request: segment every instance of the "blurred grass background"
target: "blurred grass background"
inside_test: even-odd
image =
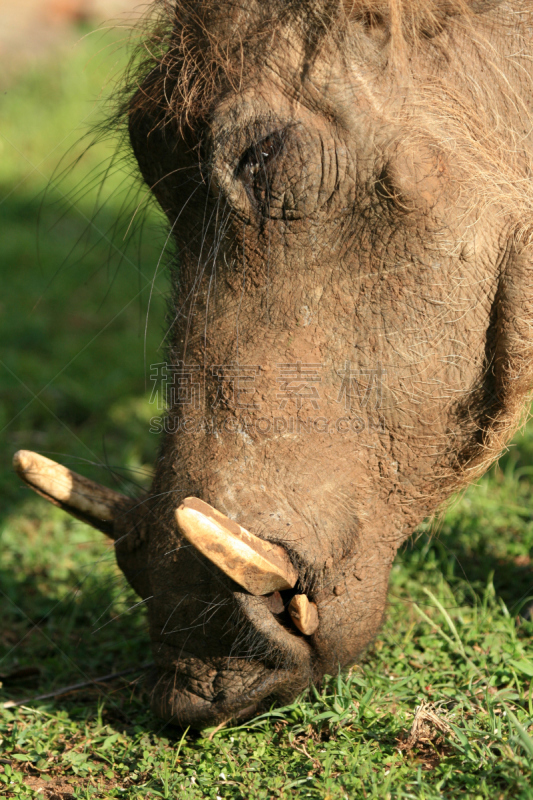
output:
[[[2,405],[2,447],[29,447],[135,471],[150,463],[154,453],[146,433],[147,408],[144,403],[147,386],[144,359],[147,302],[164,235],[162,224],[151,207],[146,211],[146,192],[116,153],[117,143],[112,137],[91,147],[91,130],[103,119],[109,105],[105,104],[125,66],[126,54],[122,36],[94,33],[44,63],[38,62],[7,87],[1,101],[0,199],[2,218]],[[162,269],[155,281],[146,342],[147,362],[154,358],[162,333],[162,294],[165,277]],[[22,494],[10,478],[9,459],[2,458],[2,482],[14,503]],[[149,223],[149,236],[141,238],[142,221]],[[140,212],[129,226],[140,203]]]
[[[85,634],[98,619],[103,626],[131,598],[103,536],[43,503],[15,477],[10,463],[18,448],[36,450],[126,494],[148,483],[158,441],[149,432],[149,363],[162,359],[158,349],[163,333],[165,271],[156,269],[166,237],[163,221],[149,202],[143,186],[118,150],[119,137],[98,135],[97,130],[110,112],[127,59],[127,32],[114,30],[104,35],[80,24],[77,44],[55,50],[12,75],[0,98],[0,202],[2,291],[0,295],[0,480],[2,503],[0,602],[4,653],[0,673],[11,673],[27,661],[39,663],[46,686],[67,681],[94,666],[105,672],[136,663],[130,627],[117,642],[117,629],[105,638]],[[149,227],[148,235],[142,236],[143,224]]]
[[[29,64],[5,85],[0,99],[0,206],[2,287],[0,299],[0,700],[23,698],[143,663],[150,658],[144,613],[125,584],[104,537],[37,498],[14,477],[10,464],[14,450],[34,449],[125,493],[147,484],[158,441],[149,431],[149,363],[161,361],[166,270],[156,271],[166,234],[161,216],[149,203],[129,164],[116,158],[116,142],[104,140],[89,148],[90,130],[101,121],[127,59],[123,34],[93,35],[80,27],[80,43]],[[440,521],[422,526],[418,538],[404,547],[393,570],[389,609],[383,632],[360,666],[345,677],[327,679],[322,689],[249,724],[212,733],[212,739],[174,731],[151,717],[142,680],[132,686],[128,679],[0,713],[0,781],[7,796],[90,797],[335,798],[532,797],[533,731],[533,623],[526,612],[533,599],[532,547],[533,543],[533,428],[530,424],[490,474],[455,501]],[[417,705],[431,702],[449,727],[447,734],[429,725],[425,735],[409,747],[408,735]],[[147,323],[147,307],[153,281],[153,294]]]

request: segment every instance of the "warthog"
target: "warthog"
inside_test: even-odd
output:
[[[287,701],[309,683],[354,662],[376,634],[384,614],[390,568],[400,544],[453,493],[481,474],[499,454],[520,421],[532,383],[532,123],[533,3],[529,0],[427,0],[178,0],[165,3],[123,108],[141,174],[169,219],[178,254],[169,316],[168,411],[159,424],[165,431],[150,493],[133,501],[102,488],[33,453],[17,454],[17,470],[37,491],[115,538],[118,562],[133,587],[147,602],[157,675],[151,696],[155,712],[168,720],[198,727],[253,714],[270,703]]]

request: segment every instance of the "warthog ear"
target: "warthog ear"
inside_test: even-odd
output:
[[[492,306],[489,325],[486,336],[486,360],[484,372],[478,386],[464,402],[461,411],[470,444],[460,454],[459,463],[470,481],[484,473],[493,461],[499,457],[519,425],[525,421],[529,406],[526,401],[533,387],[533,258],[533,245],[518,246],[511,240],[502,259],[501,272],[495,297]]]

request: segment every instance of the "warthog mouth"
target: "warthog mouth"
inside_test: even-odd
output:
[[[193,692],[192,685],[198,683],[198,676],[206,666],[193,657],[182,657],[173,671],[166,670],[158,676],[152,691],[151,705],[155,713],[165,720],[183,727],[203,728],[232,720],[245,720],[267,707],[266,699],[279,696],[279,691],[287,681],[283,681],[278,673],[269,672],[256,675],[252,672],[243,675],[242,670],[207,668],[209,689],[214,697],[206,697],[200,688]],[[226,683],[231,686],[231,690],[225,688]]]
[[[199,728],[231,719],[240,719],[253,715],[273,701],[283,702],[305,687],[312,677],[313,648],[311,638],[319,628],[318,606],[298,588],[298,573],[287,551],[281,546],[257,537],[198,498],[185,498],[176,511],[176,524],[181,534],[190,544],[243,590],[233,592],[247,640],[253,644],[253,657],[216,657],[202,659],[160,638],[152,639],[156,667],[152,689],[152,705],[156,713],[174,724]],[[36,453],[21,451],[14,457],[14,466],[20,477],[41,496],[78,518],[113,537],[114,520],[131,501],[124,496],[103,487]]]
[[[189,498],[177,510],[180,530],[184,533],[183,508],[194,508],[199,514],[186,537],[224,573],[243,586],[245,591],[233,591],[232,598],[238,609],[239,623],[237,637],[246,641],[248,654],[204,659],[159,638],[152,640],[157,669],[152,690],[152,706],[156,714],[175,724],[200,728],[231,720],[242,720],[268,708],[271,704],[289,701],[309,684],[313,670],[313,636],[318,628],[318,609],[306,595],[299,593],[298,574],[286,552],[280,547],[259,539],[197,499]],[[231,538],[219,540],[218,524],[233,531],[236,541]],[[210,526],[214,516],[216,523],[208,532],[204,526],[207,517]],[[254,563],[247,550],[252,546],[257,557]]]
[[[156,661],[162,665],[154,672],[151,693],[151,705],[156,715],[176,725],[202,728],[231,720],[243,720],[269,708],[271,704],[287,701],[308,685],[310,675],[300,663],[298,672],[274,666],[268,667],[262,662],[239,659],[217,658],[204,661],[194,655],[160,642],[154,642]],[[310,647],[304,643],[307,650],[307,665],[310,669]]]
[[[313,635],[316,629],[306,628],[310,633],[303,633],[301,627],[309,624],[309,616],[302,613],[302,619],[296,619],[297,598],[305,597],[309,606],[316,608],[304,595],[296,594],[298,587],[296,582],[294,587],[275,591],[265,595],[254,595],[249,592],[233,592],[233,598],[238,608],[242,628],[252,656],[219,657],[204,659],[160,639],[152,641],[158,671],[154,678],[152,693],[152,706],[156,714],[175,724],[199,728],[220,723],[232,719],[241,720],[268,709],[271,704],[287,702],[308,685],[313,674]],[[318,622],[313,618],[313,626]]]

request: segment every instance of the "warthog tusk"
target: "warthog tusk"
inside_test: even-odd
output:
[[[60,507],[76,517],[107,533],[112,533],[114,519],[118,505],[122,505],[128,498],[96,483],[41,455],[31,451],[21,450],[14,455],[13,466],[20,478],[39,494],[52,503]]]
[[[306,595],[300,594],[293,597],[289,604],[289,613],[296,627],[305,635],[312,635],[317,629],[319,624],[318,613],[316,604],[310,601]]]
[[[206,503],[196,498],[190,497],[185,499],[176,511],[176,519],[180,531],[190,543],[229,577],[252,594],[259,596],[294,587],[298,578],[298,574],[283,548],[255,536]]]
[[[283,613],[285,609],[285,606],[281,594],[277,591],[268,597],[267,605],[269,609],[272,614],[279,615]]]

